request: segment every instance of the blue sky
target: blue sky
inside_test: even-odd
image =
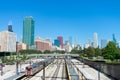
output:
[[[96,32],[98,33],[98,37],[100,42],[100,39],[112,39],[112,35],[114,32],[118,41],[120,40],[120,1],[118,0],[2,0],[0,3],[0,31],[5,30],[7,29],[7,25],[10,19],[11,21],[12,19],[13,26],[13,30],[17,35],[19,40],[22,35],[23,24],[23,20],[25,16],[33,16],[35,21],[35,36],[39,36],[38,35],[44,38],[49,38],[54,39],[57,37],[56,36],[60,35],[64,37],[64,40],[68,40],[71,35],[73,39],[73,42],[76,37],[78,43],[80,44],[84,44],[89,39],[93,40],[93,33]]]

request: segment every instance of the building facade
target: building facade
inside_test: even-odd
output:
[[[58,36],[57,38],[60,42],[60,47],[63,48],[63,37],[62,36]]]
[[[101,48],[105,48],[107,45],[108,41],[106,39],[102,39],[101,42]]]
[[[65,41],[64,48],[66,52],[71,52],[72,48],[69,41]]]
[[[60,47],[60,40],[56,39],[54,41],[54,46]]]
[[[114,43],[117,43],[117,41],[115,37],[115,34],[113,34],[112,37]]]
[[[6,30],[7,31],[4,31],[0,32],[0,40],[1,52],[16,52],[16,34],[12,32],[10,32]]]
[[[52,51],[52,42],[50,40],[46,39],[44,40],[39,37],[38,36],[35,40],[35,46],[37,50],[43,51],[48,50]]]
[[[34,21],[32,16],[29,16],[25,17],[25,18],[23,22],[23,43],[27,44],[29,47],[34,45]]]
[[[8,30],[9,32],[13,32],[12,27],[12,21],[9,21],[8,26]]]
[[[21,50],[26,50],[27,49],[27,45],[26,44],[21,42],[17,42],[16,44],[17,46],[16,47],[16,51],[19,52]]]
[[[98,37],[97,33],[94,33],[94,48],[97,48],[98,46]]]

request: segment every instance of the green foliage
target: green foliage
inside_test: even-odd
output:
[[[95,51],[94,48],[90,47],[88,47],[87,52],[88,57],[93,57],[95,55]]]
[[[76,50],[74,49],[70,52],[73,54],[78,54],[82,52],[80,50]]]
[[[49,50],[45,50],[44,53],[46,54],[50,54],[52,52]]]
[[[53,51],[53,53],[57,53],[64,54],[65,52],[66,51],[57,50],[55,51]]]
[[[70,53],[75,54],[81,54],[82,53],[82,49],[81,46],[78,50],[78,47],[74,47],[76,48],[72,49]]]
[[[20,50],[19,52],[22,54],[36,54],[43,53],[41,51],[37,50]]]
[[[110,41],[107,46],[103,49],[102,54],[105,59],[109,59],[113,61],[113,60],[118,58],[118,55],[120,55],[120,51],[116,46],[114,42]]]
[[[97,48],[93,49],[95,50],[95,56],[98,57],[96,56],[101,56],[101,49]]]

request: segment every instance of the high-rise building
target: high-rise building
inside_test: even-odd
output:
[[[62,36],[58,36],[57,38],[60,42],[60,47],[63,48],[63,37]]]
[[[94,33],[94,48],[97,48],[98,46],[98,37],[97,33]]]
[[[12,27],[12,21],[9,21],[8,26],[8,30],[9,32],[13,32]]]
[[[35,46],[37,50],[43,51],[48,50],[52,51],[52,42],[48,39],[46,39],[44,40],[39,37],[38,36],[35,40]]]
[[[118,41],[118,48],[120,48],[120,41]]]
[[[72,37],[69,37],[69,41],[71,47],[72,45]]]
[[[105,48],[107,45],[108,41],[106,39],[102,39],[101,42],[101,48]]]
[[[90,47],[89,43],[85,43],[84,46],[84,48],[86,48]]]
[[[21,50],[26,50],[27,49],[27,45],[26,44],[21,42],[17,42],[16,45],[16,51],[19,52]]]
[[[24,18],[26,19],[23,20],[23,43],[27,44],[29,47],[34,45],[34,21],[32,16],[28,16]]]
[[[88,42],[89,46],[93,46],[92,45],[91,39],[88,39]]]
[[[92,42],[91,45],[91,47],[94,47],[94,42]]]
[[[0,32],[0,40],[1,52],[15,52],[16,50],[16,34],[12,32],[10,32],[6,30],[7,31],[4,31]]]
[[[115,37],[115,34],[113,34],[112,37],[114,43],[115,43],[116,45],[117,41]]]
[[[54,46],[60,47],[60,40],[56,39],[54,41]]]
[[[66,52],[71,52],[72,48],[70,45],[69,41],[65,41],[64,48]]]

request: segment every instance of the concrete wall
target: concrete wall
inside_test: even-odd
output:
[[[101,65],[101,72],[102,72],[111,77],[115,79],[116,80],[120,80],[120,64],[110,64],[103,62],[96,62],[92,61],[84,60],[84,63],[89,65],[90,66],[96,68],[94,69],[98,69],[98,65]]]

